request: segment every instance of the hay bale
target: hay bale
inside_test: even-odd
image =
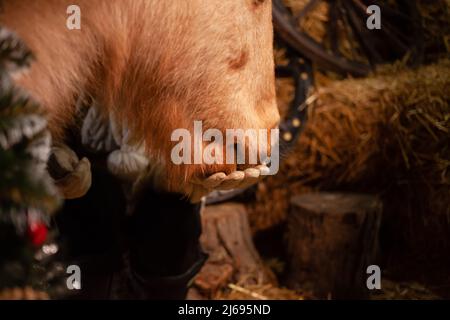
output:
[[[424,59],[428,62],[437,60],[439,58],[446,57],[450,51],[450,1],[448,0],[429,1],[425,0],[418,0],[418,8],[422,18],[422,25],[424,29],[424,35],[425,45],[424,49],[426,54]]]
[[[395,212],[391,213],[406,218],[403,222],[416,220],[418,225],[437,225],[431,221],[438,217],[440,231],[450,245],[448,229],[450,224],[450,179],[449,175],[450,155],[450,91],[450,60],[444,59],[435,64],[412,70],[394,66],[380,70],[378,74],[364,79],[351,79],[333,82],[328,86],[319,88],[315,93],[318,98],[316,104],[310,111],[310,121],[294,152],[284,161],[279,174],[266,180],[259,188],[256,201],[249,205],[250,223],[255,231],[265,229],[284,220],[288,205],[288,199],[293,195],[316,189],[328,190],[335,189],[357,190],[363,192],[383,193],[388,202],[395,202],[397,196],[403,198],[403,209],[413,210],[403,214]],[[407,208],[408,198],[419,194],[423,203],[421,208],[415,206]],[[388,206],[386,216],[390,215]]]

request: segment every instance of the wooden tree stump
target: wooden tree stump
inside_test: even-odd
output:
[[[276,282],[274,275],[264,266],[259,255],[254,247],[248,222],[246,210],[243,205],[234,203],[226,203],[218,205],[207,206],[202,213],[202,218],[203,232],[201,238],[201,243],[204,251],[210,255],[205,265],[195,279],[193,288],[187,298],[212,298],[217,291],[221,288],[226,287],[229,282],[243,284],[264,284]]]
[[[382,204],[378,198],[374,196],[358,194],[332,193],[318,193],[298,196],[291,198],[291,209],[288,216],[288,226],[287,237],[289,260],[289,267],[287,279],[288,285],[294,288],[310,289],[321,298],[330,297],[334,299],[355,298],[367,298],[368,290],[366,284],[368,276],[366,272],[368,266],[375,263],[378,247],[378,236],[382,213]]]

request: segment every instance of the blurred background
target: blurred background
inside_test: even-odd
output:
[[[247,190],[217,193],[208,196],[202,214],[203,233],[200,242],[210,257],[193,282],[188,299],[450,299],[450,97],[449,16],[450,0],[400,0],[372,1],[358,0],[273,0],[278,106],[284,120],[280,126],[283,145],[283,156],[278,174]],[[57,228],[52,227],[52,214],[61,207],[61,201],[45,172],[45,157],[50,145],[44,117],[30,97],[12,86],[8,72],[29,65],[30,53],[8,31],[0,30],[0,69],[1,73],[0,126],[0,299],[40,299],[65,297],[65,265]],[[381,274],[381,290],[367,290],[368,265],[380,266]],[[367,6],[377,4],[381,10],[381,29],[368,30]]]

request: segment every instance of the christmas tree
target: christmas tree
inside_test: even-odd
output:
[[[51,216],[62,202],[47,172],[47,162],[51,149],[51,136],[47,129],[47,121],[44,113],[37,103],[25,92],[13,84],[11,75],[30,66],[33,58],[31,53],[22,41],[12,32],[0,27],[0,299],[40,299],[58,295],[56,282],[61,282],[59,275],[64,271],[62,265],[54,261],[54,257],[58,250],[58,246],[53,240],[55,234],[51,230]]]

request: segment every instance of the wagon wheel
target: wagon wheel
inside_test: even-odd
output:
[[[415,1],[406,0],[290,0],[273,0],[273,14],[274,24],[277,35],[296,51],[310,59],[323,69],[356,76],[364,76],[377,64],[387,63],[400,59],[409,53],[409,61],[416,65],[421,60],[423,43],[420,18]],[[373,4],[378,5],[381,10],[381,29],[369,30],[365,24],[370,15],[366,12],[368,6]],[[314,12],[320,9],[324,16],[320,37],[314,36],[305,24]],[[296,1],[299,8],[294,8]]]

